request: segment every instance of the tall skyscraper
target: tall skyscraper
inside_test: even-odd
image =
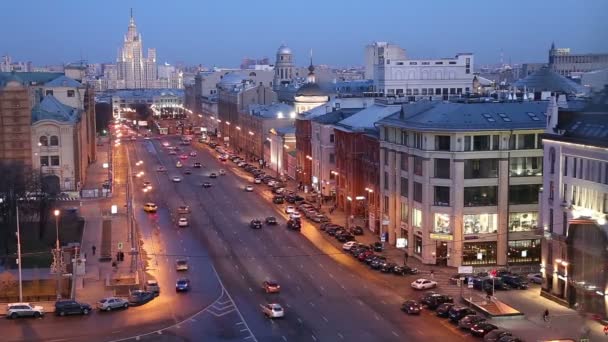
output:
[[[148,48],[148,53],[146,58],[142,53],[143,45],[142,37],[137,31],[133,15],[131,10],[131,15],[127,33],[124,38],[123,46],[119,51],[117,59],[117,76],[119,81],[124,81],[124,88],[130,89],[137,88],[154,88],[157,77],[156,54],[156,50],[152,48]]]

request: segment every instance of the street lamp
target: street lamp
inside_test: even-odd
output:
[[[56,249],[58,250],[60,249],[59,244],[58,226],[58,221],[60,213],[61,212],[57,209],[53,211],[55,212],[54,213],[56,225]]]

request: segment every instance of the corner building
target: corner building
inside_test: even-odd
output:
[[[447,265],[454,267],[468,265],[480,270],[504,266],[523,271],[538,269],[541,251],[538,224],[538,195],[542,182],[542,149],[539,135],[544,130],[548,101],[540,102],[469,103],[421,102],[403,105],[402,111],[377,122],[380,132],[380,193],[382,231],[388,232],[388,242],[394,245],[399,238],[405,244],[408,254],[427,264]]]

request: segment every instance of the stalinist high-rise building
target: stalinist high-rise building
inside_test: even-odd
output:
[[[143,48],[143,43],[141,35],[137,31],[133,15],[131,10],[131,15],[127,33],[124,38],[123,46],[120,48],[117,59],[117,80],[119,85],[117,88],[135,89],[140,88],[153,88],[157,87],[157,77],[156,50],[152,48],[148,49],[147,57],[144,57],[142,52]]]

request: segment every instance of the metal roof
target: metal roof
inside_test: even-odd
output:
[[[514,83],[515,87],[522,88],[526,87],[528,90],[535,91],[547,91],[558,92],[571,95],[581,95],[589,93],[589,89],[549,69],[549,67],[543,67],[532,74]]]
[[[376,130],[375,123],[387,117],[399,112],[401,109],[401,105],[393,105],[375,104],[362,110],[337,123],[337,125],[354,131]]]
[[[14,80],[19,82],[25,85],[41,85],[51,81],[59,77],[64,75],[63,73],[43,72],[0,72],[0,86],[4,85],[9,81]]]
[[[84,86],[79,82],[71,78],[64,76],[66,75],[62,75],[50,81],[45,83],[44,85],[48,87],[65,87],[80,88],[84,88]]]
[[[32,123],[42,120],[52,120],[62,122],[77,122],[80,118],[81,111],[80,110],[66,105],[62,103],[52,95],[46,95],[32,110]]]
[[[364,108],[344,108],[342,109],[335,110],[326,114],[314,117],[310,120],[323,124],[334,124],[345,119],[358,112]]]

